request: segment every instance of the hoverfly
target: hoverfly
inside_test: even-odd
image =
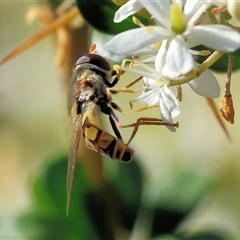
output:
[[[68,112],[72,120],[73,132],[74,133],[71,144],[71,152],[68,159],[67,182],[67,215],[69,207],[73,180],[80,139],[81,139],[87,147],[99,153],[124,162],[129,162],[133,157],[134,150],[128,146],[138,131],[139,126],[144,125],[162,125],[178,127],[178,123],[174,124],[164,123],[162,119],[145,117],[140,118],[134,123],[122,126],[119,121],[113,110],[114,109],[124,114],[142,111],[159,106],[155,104],[151,106],[142,108],[128,112],[123,112],[121,108],[114,102],[111,99],[111,94],[115,94],[121,92],[135,93],[146,88],[145,86],[136,90],[130,90],[129,88],[141,80],[141,77],[135,80],[120,90],[112,89],[117,83],[121,75],[121,70],[114,70],[112,64],[105,58],[100,55],[95,53],[96,45],[91,45],[89,53],[79,58],[76,63],[68,95]],[[100,113],[108,115],[111,126],[116,136],[116,137],[102,130],[99,117]],[[133,131],[126,145],[124,142],[118,129],[119,128],[127,128],[132,127]],[[111,80],[114,75],[116,77],[111,81]],[[128,60],[124,60],[122,65]]]
[[[94,54],[95,46],[91,46],[89,53],[81,57],[77,60],[71,84],[68,94],[68,113],[71,117],[74,135],[71,144],[71,152],[68,160],[67,181],[67,215],[68,213],[69,205],[73,179],[75,166],[80,139],[81,139],[87,147],[101,154],[108,156],[113,159],[117,159],[124,162],[128,162],[132,159],[134,151],[123,142],[121,135],[118,129],[118,125],[119,121],[113,110],[114,109],[119,110],[120,108],[117,104],[111,101],[111,94],[109,89],[116,85],[119,79],[121,73],[114,70],[112,64],[105,58],[95,53]],[[101,129],[99,114],[102,113],[108,115],[111,126],[116,136],[116,137]],[[115,77],[112,82],[111,80],[114,75]]]

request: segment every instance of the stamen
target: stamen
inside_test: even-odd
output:
[[[135,24],[141,27],[145,27],[145,25],[143,25],[137,17],[133,16],[132,19],[134,23]]]

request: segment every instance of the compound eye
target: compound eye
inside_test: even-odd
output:
[[[76,65],[77,66],[85,64],[90,64],[98,67],[108,72],[111,71],[111,67],[108,61],[103,57],[97,54],[87,54],[81,57],[77,60]]]

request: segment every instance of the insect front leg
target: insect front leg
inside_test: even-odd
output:
[[[123,87],[119,89],[111,89],[108,91],[112,94],[116,94],[120,92],[131,93],[136,93],[145,89],[147,86],[145,85],[139,88],[134,90],[130,89],[128,89],[137,83],[141,80],[142,80],[142,78],[144,77],[140,76],[129,84],[124,87]]]
[[[131,59],[124,59],[121,64],[122,65],[113,65],[113,66],[112,76],[115,76],[114,80],[110,83],[107,81],[105,83],[107,86],[111,88],[115,86],[118,82],[121,76],[121,75],[125,73],[125,71],[121,69],[121,68],[125,66],[126,62],[131,62],[132,64],[133,60]]]
[[[135,110],[127,111],[128,112],[124,111],[123,110],[119,105],[114,102],[111,102],[110,104],[112,108],[113,108],[118,111],[124,115],[130,114],[143,111],[153,108],[160,106],[157,104],[155,104],[141,108]],[[131,100],[129,103],[131,108],[132,108],[132,105]]]

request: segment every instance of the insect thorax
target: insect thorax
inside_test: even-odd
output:
[[[97,105],[101,105],[103,102],[108,103],[108,101],[105,82],[103,77],[100,73],[90,69],[83,69],[79,74],[77,80],[76,78],[76,83],[75,83],[78,89],[76,96],[76,100],[78,104],[78,113],[81,113],[88,103],[91,102],[95,103]]]

